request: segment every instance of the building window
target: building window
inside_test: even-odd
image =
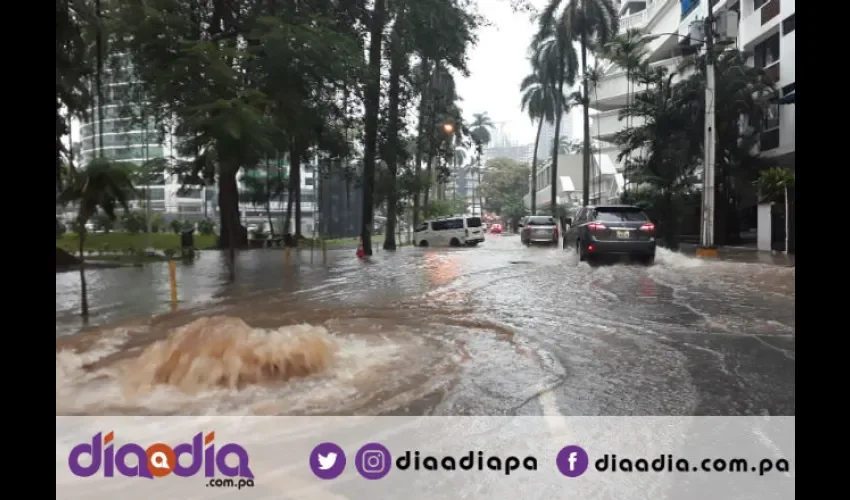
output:
[[[795,14],[792,14],[785,19],[782,23],[782,28],[783,36],[794,31],[795,29]]]
[[[150,188],[149,199],[152,201],[164,201],[165,197],[164,188],[158,187]],[[143,188],[138,190],[139,198],[142,199],[146,199],[148,196],[147,190]]]
[[[779,61],[780,55],[780,44],[778,32],[761,43],[755,46],[754,52],[755,60],[755,66],[759,68],[765,68],[770,66]]]
[[[314,180],[312,176],[305,178],[305,185],[308,186],[313,186],[314,184]]]
[[[764,130],[771,130],[779,127],[779,105],[777,99],[772,99],[770,103],[767,108],[764,121]]]
[[[754,0],[753,5],[754,3],[754,10],[758,10],[759,9],[765,4],[769,1],[767,0]]]
[[[146,148],[123,148],[103,149],[103,156],[115,160],[142,160],[146,158],[159,158],[164,156],[164,151],[162,147],[150,147]]]
[[[760,136],[760,142],[759,146],[761,151],[766,151],[778,148],[780,141],[780,132],[778,128],[768,131],[763,132]]]
[[[689,14],[700,4],[700,0],[680,0],[682,13],[681,16],[683,18]]]

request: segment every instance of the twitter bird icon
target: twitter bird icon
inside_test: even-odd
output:
[[[346,465],[346,457],[344,451],[337,444],[329,442],[325,442],[318,445],[312,450],[309,461],[311,469],[318,478],[326,480],[334,479],[340,476],[344,470]]]
[[[337,457],[336,453],[331,452],[324,456],[320,454],[317,456],[319,464],[319,468],[322,470],[329,470],[335,465]]]

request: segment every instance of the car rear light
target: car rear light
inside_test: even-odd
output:
[[[558,237],[558,229],[556,226],[554,229],[554,239],[557,239]]]
[[[642,225],[639,229],[641,230],[639,231],[646,231],[644,232],[654,233],[655,229],[655,225],[651,223],[647,223]]]
[[[602,231],[606,229],[607,229],[605,225],[597,223],[591,223],[586,227],[588,227],[590,231]]]
[[[588,251],[592,251],[596,248],[592,245],[590,245],[587,247]]]

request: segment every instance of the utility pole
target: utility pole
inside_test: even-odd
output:
[[[715,146],[716,133],[715,126],[715,71],[713,57],[715,20],[713,15],[711,1],[706,2],[708,11],[704,27],[704,35],[706,50],[706,76],[705,109],[704,150],[703,175],[702,212],[702,230],[700,246],[697,250],[697,255],[701,257],[716,257],[718,253],[715,244],[715,232],[714,228],[715,216]]]

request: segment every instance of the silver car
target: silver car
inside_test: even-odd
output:
[[[559,241],[559,233],[557,221],[551,216],[528,216],[521,222],[520,227],[521,242],[526,245],[534,243],[554,244],[557,245]]]

